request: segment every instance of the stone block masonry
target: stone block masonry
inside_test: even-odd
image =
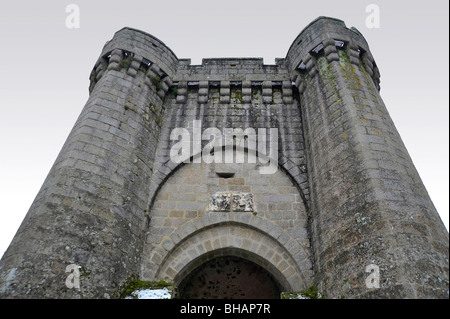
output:
[[[264,65],[262,58],[204,58],[201,65],[192,65],[189,59],[180,59],[164,43],[147,33],[129,28],[120,29],[103,49],[90,75],[89,98],[28,213],[0,263],[0,298],[115,298],[131,277],[150,282],[164,280],[180,287],[191,287],[200,283],[189,278],[204,266],[230,262],[256,265],[283,291],[304,291],[314,285],[325,298],[448,298],[448,235],[421,181],[380,96],[380,72],[363,35],[336,19],[320,17],[308,25],[293,42],[284,59],[278,59],[274,65]],[[169,138],[175,127],[193,132],[193,123],[201,122],[201,132],[207,128],[276,129],[278,133],[278,170],[272,174],[260,174],[261,163],[174,163],[169,152],[177,141]],[[68,265],[77,265],[80,275],[80,288],[66,286]],[[368,265],[379,268],[378,289],[366,284]],[[249,144],[234,149],[234,156],[248,156]]]

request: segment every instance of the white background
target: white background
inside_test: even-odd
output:
[[[305,1],[295,0],[219,1],[208,0],[96,1],[73,0],[17,1],[2,2],[0,17],[0,257],[8,246],[41,186],[88,97],[89,75],[106,41],[111,39],[114,33],[125,26],[136,28],[156,36],[172,49],[179,58],[191,58],[193,64],[201,64],[201,58],[216,57],[263,57],[266,64],[273,64],[276,57],[285,57],[289,46],[304,27],[320,15],[342,19],[348,27],[354,26],[366,37],[381,73],[381,95],[436,207],[448,230],[449,208],[449,73],[449,4],[447,0],[410,1],[353,0]],[[66,28],[66,6],[72,2],[80,7],[80,29]],[[367,28],[365,22],[368,15],[365,8],[372,2],[380,7],[380,28]]]

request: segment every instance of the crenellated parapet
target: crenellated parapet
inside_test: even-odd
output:
[[[174,78],[174,84],[177,103],[182,104],[186,102],[188,90],[198,90],[198,102],[204,104],[211,100],[210,92],[212,88],[217,88],[220,93],[220,104],[228,104],[231,100],[230,94],[232,90],[237,89],[242,97],[239,102],[250,104],[252,100],[255,96],[254,92],[258,90],[261,94],[261,102],[267,104],[273,103],[273,94],[275,89],[282,88],[283,101],[288,104],[293,103],[292,83],[287,69],[284,64],[284,59],[278,59],[277,64],[271,65],[264,64],[262,58],[215,58],[211,59],[203,59],[202,65],[192,65],[189,59],[180,60],[179,67]]]
[[[243,102],[248,102],[251,95],[251,87],[260,86],[264,103],[272,103],[271,93],[274,86],[281,86],[285,103],[292,103],[292,83],[298,88],[299,92],[303,93],[305,87],[304,78],[300,75],[307,74],[313,78],[317,73],[317,58],[324,55],[329,63],[339,60],[339,50],[345,51],[350,62],[355,66],[362,67],[372,79],[379,91],[380,73],[364,37],[354,28],[347,28],[342,20],[320,17],[307,26],[297,37],[289,49],[285,59],[278,59],[274,65],[265,65],[262,58],[225,58],[203,59],[202,65],[191,65],[190,59],[178,59],[171,49],[166,46],[163,42],[151,35],[141,31],[129,28],[125,28],[117,32],[111,41],[106,44],[90,75],[90,93],[107,71],[112,70],[118,71],[123,70],[130,76],[134,77],[140,72],[146,75],[145,84],[163,98],[172,86],[175,88],[178,103],[185,103],[188,87],[195,86],[199,88],[199,103],[206,103],[208,99],[208,87],[220,87],[222,103],[229,103],[229,95],[230,85],[239,87],[242,91]]]

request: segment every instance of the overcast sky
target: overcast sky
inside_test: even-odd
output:
[[[449,9],[447,0],[410,1],[352,0],[305,1],[299,0],[233,0],[219,1],[209,0],[93,1],[71,0],[24,1],[16,0],[2,3],[0,14],[0,199],[0,257],[6,249],[38,192],[70,131],[88,98],[89,75],[106,41],[111,39],[114,33],[125,26],[136,28],[156,36],[172,49],[179,58],[191,58],[193,64],[201,64],[202,57],[263,57],[266,64],[273,64],[276,57],[285,57],[289,47],[301,30],[318,16],[328,16],[343,19],[348,27],[354,26],[366,37],[381,73],[381,95],[436,207],[448,230],[449,208]],[[80,27],[71,29],[66,26],[66,6],[73,3],[80,8]],[[380,10],[380,28],[368,28],[366,6],[376,4]]]

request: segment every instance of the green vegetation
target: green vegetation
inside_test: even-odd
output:
[[[133,59],[131,55],[129,55],[129,56],[123,59],[122,60],[119,64],[119,67],[120,69],[125,68],[127,70],[130,66],[131,64]]]
[[[127,297],[133,297],[132,293],[135,291],[147,289],[160,289],[167,288],[174,296],[174,284],[163,281],[149,281],[137,280],[135,275],[131,275],[122,287],[117,290],[116,294],[119,299],[123,299]]]
[[[156,76],[151,76],[150,79],[152,83],[156,88],[157,90],[161,90],[162,88],[162,82],[161,78],[160,78]]]
[[[311,286],[306,290],[294,292],[282,292],[281,295],[281,299],[324,299],[323,293],[322,295],[315,286]]]

